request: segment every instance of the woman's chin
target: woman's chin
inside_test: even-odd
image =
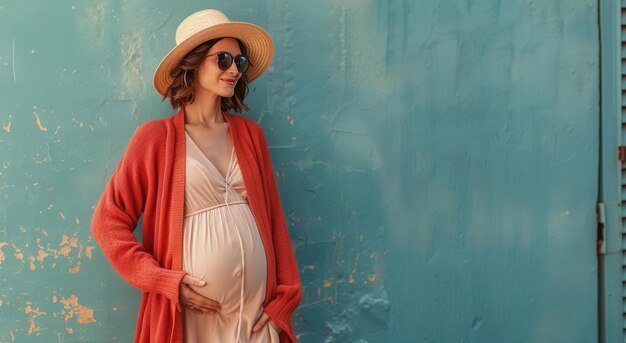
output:
[[[233,96],[234,96],[234,90],[230,90],[230,91],[221,92],[221,94],[218,94],[222,97],[229,98]]]

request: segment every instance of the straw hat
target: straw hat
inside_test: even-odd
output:
[[[176,31],[176,46],[162,60],[156,68],[153,79],[153,84],[156,91],[163,96],[173,81],[170,72],[186,54],[200,44],[212,39],[226,37],[236,38],[244,44],[247,50],[247,56],[251,63],[246,73],[249,82],[259,77],[270,65],[273,55],[273,42],[268,32],[256,25],[244,22],[231,22],[222,12],[212,9],[208,9],[191,14],[180,23]]]

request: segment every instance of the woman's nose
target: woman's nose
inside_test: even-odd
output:
[[[237,67],[235,62],[233,62],[229,68],[228,67],[227,72],[233,75],[235,75],[239,74],[239,71]]]

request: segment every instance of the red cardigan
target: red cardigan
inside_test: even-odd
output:
[[[96,206],[91,225],[92,233],[116,271],[129,283],[142,291],[134,342],[183,342],[181,307],[179,303],[179,285],[185,273],[182,269],[182,249],[185,173],[184,109],[180,109],[174,116],[144,123],[136,131]],[[283,329],[280,335],[280,343],[297,342],[290,317],[300,302],[302,289],[294,254],[283,214],[266,139],[258,124],[241,116],[225,114],[242,174],[252,212],[260,232],[267,260],[267,284],[263,310]],[[132,234],[143,211],[142,243],[137,242]]]

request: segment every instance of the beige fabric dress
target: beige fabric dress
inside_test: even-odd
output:
[[[220,303],[222,308],[218,314],[197,314],[186,308],[183,309],[184,329],[184,339],[186,343],[207,342],[226,343],[230,342],[263,343],[279,343],[278,332],[268,323],[265,328],[253,333],[252,329],[256,321],[262,314],[262,306],[266,289],[266,258],[260,235],[247,200],[246,191],[234,150],[231,153],[227,174],[223,176],[193,141],[186,132],[186,163],[185,208],[183,242],[183,270],[192,276],[206,281],[206,286],[194,288],[197,292]]]

